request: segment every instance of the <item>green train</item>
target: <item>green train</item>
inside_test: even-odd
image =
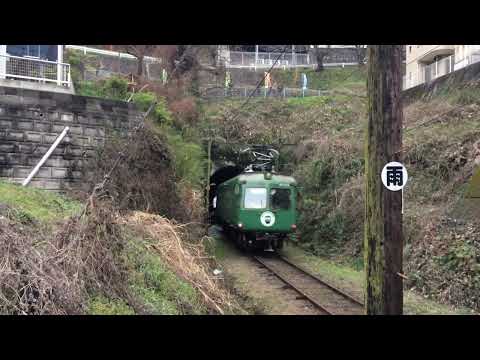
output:
[[[276,250],[281,249],[288,234],[296,230],[297,213],[296,209],[297,199],[297,183],[293,177],[280,175],[267,171],[258,172],[252,171],[246,171],[218,185],[213,205],[216,222],[222,225],[229,238],[233,238],[239,247],[246,250]]]

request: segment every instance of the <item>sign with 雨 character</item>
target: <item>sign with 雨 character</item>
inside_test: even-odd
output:
[[[408,179],[408,174],[406,169],[404,165],[398,162],[388,162],[382,170],[381,175],[382,182],[387,189],[391,191],[397,191],[402,190],[406,183]]]

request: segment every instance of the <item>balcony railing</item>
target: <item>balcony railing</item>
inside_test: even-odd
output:
[[[70,87],[71,85],[70,70],[70,65],[65,63],[60,63],[28,57],[20,57],[8,55],[0,55],[0,79],[13,79],[40,82],[41,83],[53,83],[61,86]]]
[[[403,90],[414,87],[423,83],[429,82],[437,78],[452,72],[456,70],[455,69],[454,54],[438,61],[428,65],[421,67],[419,72],[411,73],[407,79],[406,75],[403,79]]]
[[[422,77],[424,82],[428,82],[433,80],[441,76],[445,75],[454,71],[454,56],[452,55],[442,59],[427,66],[423,67],[423,75]]]

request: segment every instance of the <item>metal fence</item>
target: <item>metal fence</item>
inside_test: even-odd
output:
[[[9,79],[14,79],[32,81],[44,83],[55,83],[58,85],[69,87],[71,86],[70,71],[70,65],[65,63],[60,63],[28,57],[20,57],[8,55],[0,55],[0,78]]]
[[[281,53],[262,53],[234,51],[230,51],[225,54],[222,59],[227,68],[239,68],[243,67],[252,68],[258,68],[269,67],[273,65]],[[285,52],[281,56],[277,62],[276,66],[281,68],[294,67],[313,67],[317,66],[315,57],[311,56],[310,54]],[[358,65],[358,61],[353,54],[332,54],[325,57],[323,63],[325,67],[334,67]]]
[[[235,87],[231,88],[214,87],[210,88],[205,88],[201,89],[201,96],[205,98],[243,97],[251,96],[254,97],[275,97],[279,98],[296,97],[302,97],[323,96],[328,94],[329,92],[325,90],[304,89],[298,88],[272,88],[268,89],[263,87],[257,89],[253,87]]]
[[[77,45],[66,45],[66,48],[72,50],[79,51],[86,55],[87,54],[93,55],[97,59],[95,69],[84,69],[82,76],[85,80],[90,80],[103,79],[113,75],[126,75],[137,72],[137,58],[132,55],[125,53],[112,51]],[[148,56],[145,56],[143,60],[143,75],[149,80],[160,80],[163,67],[161,59]]]

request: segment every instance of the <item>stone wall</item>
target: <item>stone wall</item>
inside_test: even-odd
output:
[[[32,186],[58,191],[81,187],[81,178],[85,164],[113,131],[125,133],[132,122],[140,121],[142,116],[133,105],[125,102],[43,91],[0,87],[0,178],[21,182],[26,178],[66,126],[70,128],[69,132],[31,182]]]

